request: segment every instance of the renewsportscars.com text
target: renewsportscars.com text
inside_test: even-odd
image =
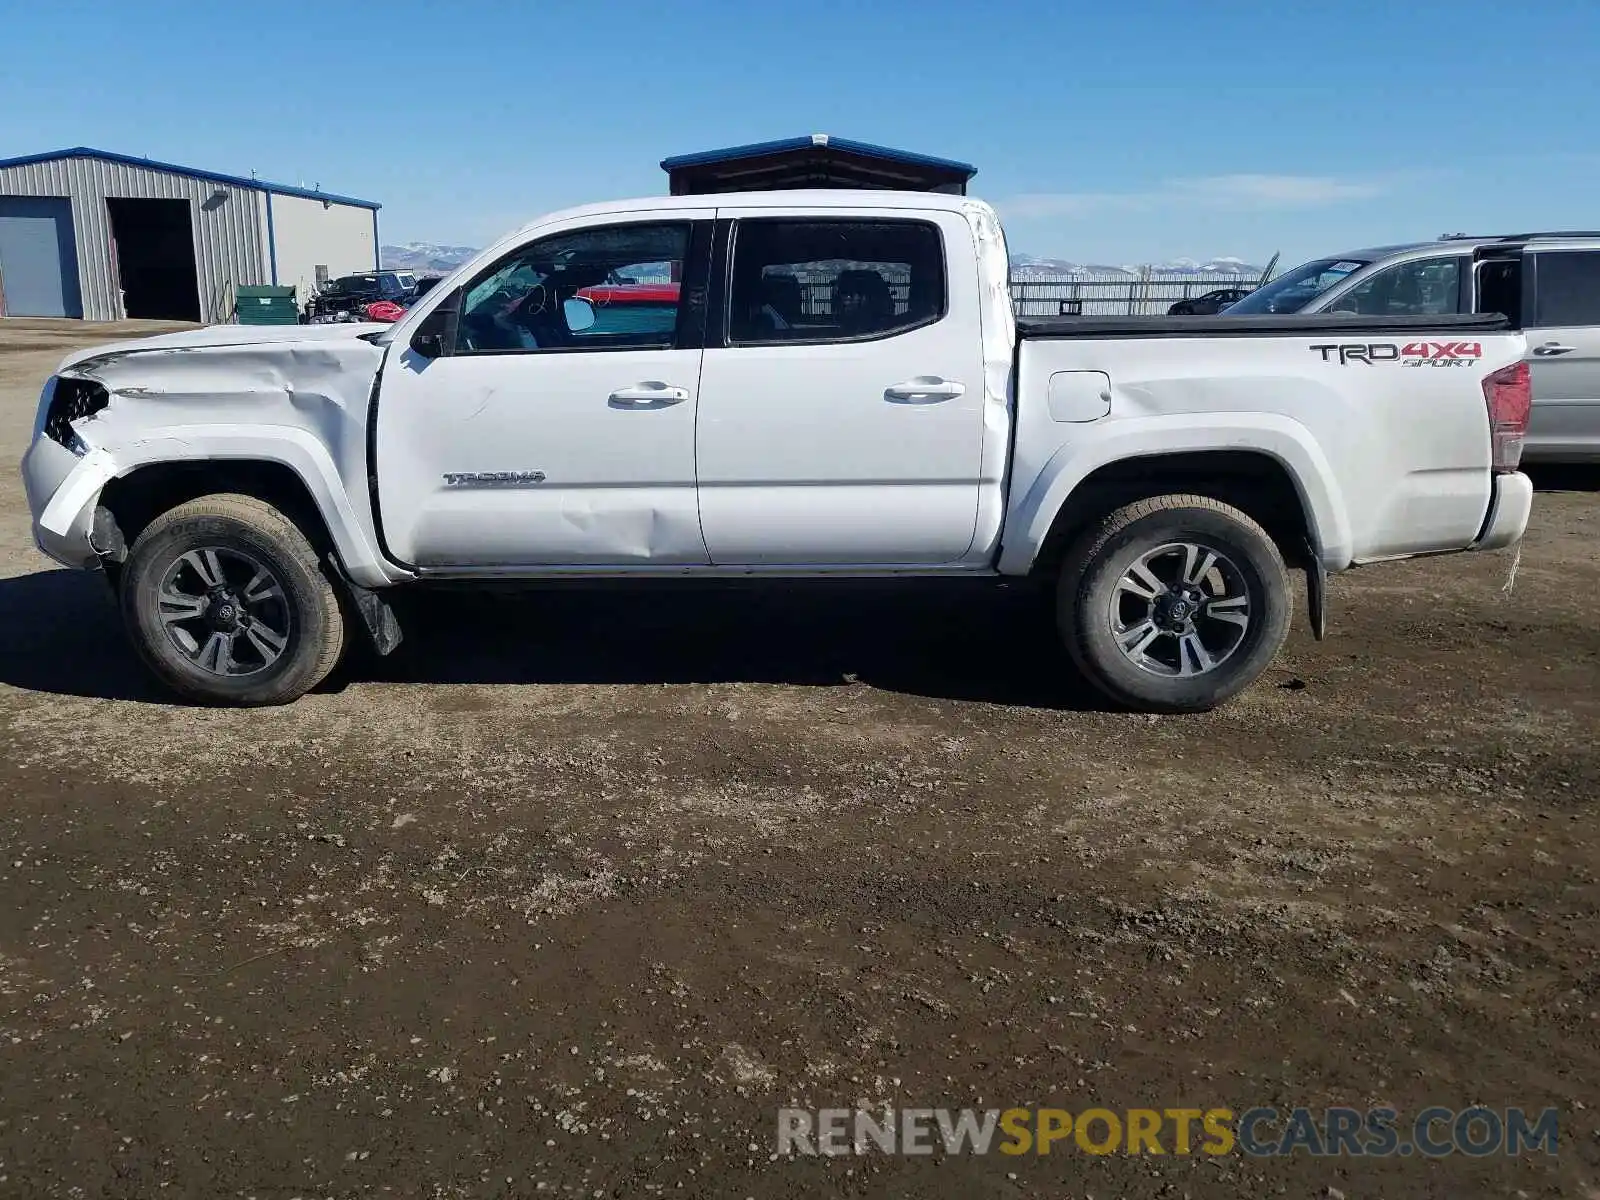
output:
[[[1336,1106],[1323,1109],[1258,1107],[1237,1112],[1229,1108],[1088,1108],[1076,1112],[1054,1107],[995,1109],[904,1108],[900,1109],[783,1108],[778,1111],[777,1152],[780,1156],[891,1154],[1049,1154],[1054,1151],[1095,1155],[1206,1155],[1384,1157],[1557,1153],[1559,1126],[1557,1110],[1428,1107],[1406,1120],[1393,1108],[1360,1109]]]

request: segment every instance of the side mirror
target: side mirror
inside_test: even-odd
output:
[[[449,297],[429,313],[411,337],[410,346],[417,355],[430,359],[446,357],[452,353],[455,345],[459,322],[459,293]]]
[[[574,296],[563,302],[563,316],[569,332],[581,332],[593,327],[597,320],[595,308],[590,301],[582,297]]]

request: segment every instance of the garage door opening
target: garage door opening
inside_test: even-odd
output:
[[[159,319],[199,322],[201,318],[190,202],[185,199],[107,199],[125,316],[130,319]]]

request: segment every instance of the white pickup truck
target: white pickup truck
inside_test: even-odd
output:
[[[1006,244],[993,210],[976,200],[920,193],[828,191],[643,199],[551,214],[476,256],[391,327],[214,328],[109,346],[69,357],[45,386],[23,472],[39,547],[64,565],[107,570],[136,650],[159,678],[190,699],[238,704],[289,702],[320,681],[338,662],[349,629],[364,630],[382,653],[399,639],[387,590],[437,581],[736,576],[1035,576],[1054,585],[1060,633],[1078,669],[1118,702],[1151,710],[1205,710],[1248,686],[1276,655],[1290,623],[1289,567],[1307,571],[1313,628],[1322,635],[1324,574],[1383,559],[1510,545],[1525,531],[1533,490],[1517,465],[1530,402],[1524,340],[1495,317],[1403,318],[1289,317],[1015,321],[1008,294]]]

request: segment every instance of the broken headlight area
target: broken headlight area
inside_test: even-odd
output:
[[[87,448],[72,427],[73,422],[89,417],[108,406],[109,396],[105,386],[90,380],[70,377],[61,377],[56,380],[44,425],[44,432],[52,440],[78,454],[83,454]]]

